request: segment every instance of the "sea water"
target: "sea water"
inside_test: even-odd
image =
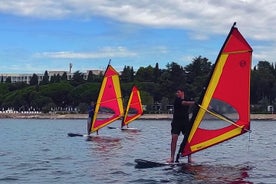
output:
[[[88,141],[85,137],[68,137],[66,133],[86,133],[86,120],[59,120],[49,119],[45,120],[29,119],[0,119],[0,138],[1,142],[0,151],[0,183],[38,183],[42,184],[55,183],[110,183],[114,184],[129,183],[218,183],[276,183],[276,121],[252,121],[251,132],[235,138],[192,155],[193,163],[173,167],[169,166],[145,169],[136,169],[134,159],[146,159],[156,161],[164,161],[170,157],[170,121],[164,120],[137,120],[130,124],[130,127],[136,127],[142,131],[122,131],[118,129],[112,129],[104,128],[99,131],[100,136]],[[119,127],[121,122],[117,121],[111,125]],[[182,158],[181,162],[187,162],[187,158]],[[180,136],[179,143],[183,137]]]

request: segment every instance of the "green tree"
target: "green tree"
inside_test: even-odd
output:
[[[48,103],[48,104],[42,107],[42,112],[47,113],[53,110],[57,107],[55,103],[51,102]]]
[[[59,83],[61,81],[61,77],[59,73],[58,75],[57,73],[56,80],[55,82]]]
[[[89,71],[87,79],[87,82],[93,82],[95,77],[92,71]]]
[[[63,81],[67,81],[67,74],[68,73],[64,72],[61,77],[62,82]]]
[[[35,86],[33,85],[38,85],[38,76],[34,73],[31,78],[30,81],[30,85]]]
[[[148,92],[141,90],[140,90],[142,105],[145,105],[146,107],[146,111],[150,111],[151,110],[151,106],[154,102],[153,98]]]
[[[22,82],[18,82],[16,83],[12,83],[5,85],[7,86],[9,91],[13,91],[23,89],[26,87],[28,87],[28,85],[26,83]]]
[[[8,85],[4,83],[0,83],[0,96],[3,95],[8,94],[9,90],[8,89]]]
[[[85,82],[84,79],[83,73],[82,73],[78,71],[76,71],[73,76],[72,80],[70,81],[73,86],[77,86]]]
[[[158,82],[161,76],[161,70],[159,69],[159,65],[160,64],[156,63],[153,73],[153,82],[156,82],[154,83]]]
[[[191,64],[189,64],[186,66],[184,68],[187,78],[187,84],[186,86],[189,90],[191,94],[190,95],[194,97],[197,96],[198,98],[204,88],[206,87],[212,68],[212,66],[211,62],[209,62],[207,58],[199,56],[193,59]]]
[[[252,72],[251,77],[252,75],[251,82],[251,94],[253,98],[253,100],[251,97],[251,99],[253,103],[257,103],[260,101],[264,101],[265,99],[271,104],[272,104],[275,98],[275,92],[274,94],[275,86],[275,76],[273,75],[274,69],[272,65],[269,62],[265,61],[259,61],[259,62]]]
[[[7,83],[11,83],[11,77],[9,76],[7,77],[5,82]]]
[[[134,80],[134,72],[133,67],[128,66],[124,66],[124,68],[120,76],[120,78],[122,82],[127,82],[125,83],[129,82],[133,82]]]
[[[42,85],[48,84],[49,82],[49,77],[47,69],[44,73],[42,80],[40,83]]]
[[[40,91],[42,96],[50,97],[56,105],[60,107],[64,107],[72,104],[72,99],[70,95],[69,96],[70,92],[71,91],[75,88],[67,82],[65,81],[58,83],[52,83],[47,85],[41,86]]]
[[[128,99],[131,92],[131,90],[133,86],[133,82],[127,82],[129,83],[122,82],[121,85],[121,90],[123,98],[125,105],[124,103],[125,107],[127,104],[126,104]]]
[[[54,103],[52,99],[50,97],[44,96],[39,92],[33,92],[29,94],[29,97],[31,101],[30,102],[30,106],[36,109],[37,110],[42,110],[42,108],[46,106],[50,103]]]
[[[50,83],[59,83],[61,80],[61,76],[58,74],[53,74],[55,75],[51,76],[50,81]]]
[[[55,83],[56,79],[56,74],[55,74],[51,76],[50,79],[50,83]]]
[[[91,101],[96,101],[98,96],[99,86],[100,88],[100,83],[85,83],[75,87],[70,91],[69,95],[72,100],[72,104],[73,106],[77,106],[81,103],[87,103],[87,104]]]
[[[88,103],[80,103],[78,106],[79,112],[83,114],[86,113],[87,113]]]
[[[154,101],[158,101],[158,102],[162,99],[161,92],[159,89],[160,89],[159,86],[159,84],[152,82],[139,82],[139,89],[147,92],[151,95]]]
[[[154,74],[153,76],[154,71],[153,67],[150,65],[147,67],[140,67],[137,71],[135,76],[135,80],[139,82],[151,82],[155,81],[153,79]]]
[[[185,88],[187,85],[186,80],[186,76],[183,67],[178,64],[174,62],[173,62],[166,65],[167,68],[168,69],[161,74],[159,85],[160,83],[160,88],[161,96],[164,97],[168,97],[171,103],[175,97],[175,92],[177,88],[182,87],[186,89],[185,90],[185,91],[188,95],[189,89]]]
[[[100,75],[95,76],[95,80],[93,81],[97,82],[101,82],[103,78],[104,74],[102,71],[98,74]]]

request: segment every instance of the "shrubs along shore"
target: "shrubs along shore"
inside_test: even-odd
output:
[[[3,118],[12,119],[87,119],[88,114],[62,114],[48,113],[32,114],[12,113],[0,113],[0,119],[5,119]],[[171,120],[172,118],[172,114],[144,114],[138,119],[149,120]],[[250,120],[276,120],[276,114],[251,114],[250,118],[252,119]]]
[[[31,114],[13,113],[0,113],[0,119],[5,119],[3,118],[12,119],[87,119],[88,115],[86,114],[63,114],[47,113]],[[172,114],[144,114],[138,119],[172,119]]]

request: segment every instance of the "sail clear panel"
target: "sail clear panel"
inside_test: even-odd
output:
[[[213,114],[218,114],[224,118],[228,118],[230,122],[231,121],[235,122],[239,119],[239,115],[236,109],[235,109],[231,106],[225,102],[216,99],[212,99],[209,106],[208,111],[215,113]],[[199,128],[204,129],[214,130],[224,128],[228,126],[229,126],[229,122],[221,120],[221,118],[212,114],[213,113],[205,113],[203,119],[200,124],[199,127]],[[216,123],[209,123],[213,121],[216,121]]]

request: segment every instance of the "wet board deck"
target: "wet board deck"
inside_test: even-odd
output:
[[[109,136],[110,135],[92,135],[91,133],[91,135],[76,133],[68,133],[68,135],[67,133],[68,137],[86,137],[84,138],[88,141],[92,141],[107,142],[117,142],[121,140],[121,138]]]
[[[141,159],[135,159],[136,165],[135,167],[138,168],[152,168],[157,167],[172,166],[183,166],[187,164],[188,163],[174,163],[160,162],[152,161]]]
[[[87,137],[87,135],[78,133],[68,133],[67,135],[70,137]]]
[[[108,126],[109,129],[122,129],[118,127],[112,127]]]
[[[138,131],[140,129],[135,128],[131,128],[129,127],[127,128],[123,128],[120,130],[125,130],[134,131]]]
[[[109,129],[119,129],[125,131],[141,131],[137,128],[132,128],[130,127],[126,128],[112,127],[108,126]]]

